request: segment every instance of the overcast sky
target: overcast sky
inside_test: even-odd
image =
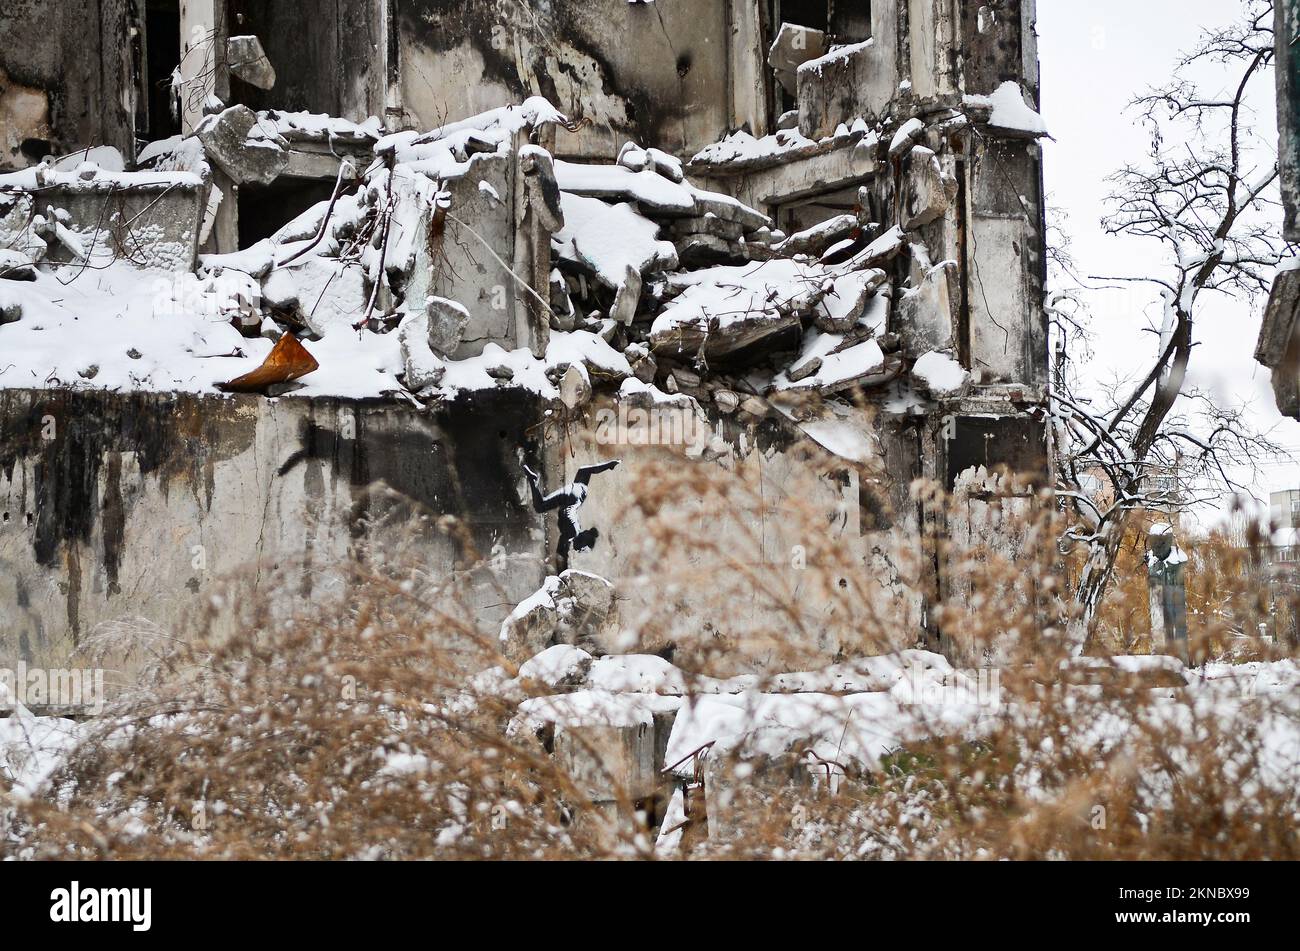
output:
[[[1149,241],[1104,235],[1099,223],[1109,189],[1105,177],[1126,161],[1141,161],[1150,138],[1124,106],[1135,94],[1168,80],[1179,53],[1194,44],[1202,27],[1227,23],[1241,6],[1234,0],[1038,0],[1043,113],[1055,142],[1045,143],[1045,176],[1049,205],[1066,210],[1079,274],[1129,275],[1155,272],[1161,265],[1159,248]],[[1190,377],[1195,384],[1213,391],[1221,400],[1250,406],[1256,425],[1291,450],[1291,460],[1265,466],[1254,492],[1266,499],[1267,491],[1300,486],[1300,423],[1280,417],[1272,400],[1268,372],[1253,361],[1262,304],[1219,300],[1199,314]],[[1142,331],[1159,312],[1154,293],[1138,289],[1125,293],[1100,292],[1090,295],[1097,353],[1085,372],[1099,382],[1131,376],[1140,364],[1149,367],[1156,347],[1153,336]],[[1276,137],[1271,81],[1260,83],[1254,126],[1275,153]],[[1197,76],[1220,92],[1232,81],[1230,75],[1205,72]]]

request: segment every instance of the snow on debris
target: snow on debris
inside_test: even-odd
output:
[[[23,308],[23,319],[0,327],[0,346],[5,356],[0,368],[0,388],[46,388],[69,387],[125,391],[219,393],[216,385],[256,369],[270,352],[274,342],[264,337],[244,338],[229,320],[242,304],[231,297],[231,281],[188,274],[145,277],[128,265],[120,263],[88,273],[66,285],[45,271],[29,282],[0,282],[0,292]],[[354,333],[349,327],[308,345],[321,367],[302,380],[301,395],[363,398],[401,389],[396,376],[402,367],[397,334]]]
[[[313,112],[259,112],[245,144],[281,148],[288,138],[345,140],[372,147],[381,160],[364,169],[357,190],[317,203],[262,241],[230,253],[200,255],[196,272],[143,277],[122,263],[98,261],[82,274],[11,248],[2,265],[13,276],[39,275],[2,289],[7,320],[0,332],[7,359],[0,369],[0,387],[64,387],[209,393],[259,367],[282,332],[300,333],[319,366],[291,386],[303,396],[371,397],[408,391],[441,400],[474,390],[510,388],[557,399],[559,372],[576,363],[591,381],[620,385],[620,396],[687,401],[662,392],[651,381],[634,379],[629,359],[609,345],[613,321],[629,327],[653,307],[642,348],[663,355],[765,359],[757,343],[805,340],[799,363],[776,376],[775,387],[836,389],[870,377],[887,362],[876,340],[886,327],[892,293],[874,268],[906,245],[896,226],[835,267],[780,255],[770,219],[731,195],[700,188],[686,180],[681,160],[659,150],[627,142],[612,165],[554,161],[561,226],[551,239],[557,267],[550,292],[564,299],[545,357],[489,341],[476,357],[450,359],[464,340],[434,324],[426,302],[408,299],[389,275],[416,273],[432,219],[453,211],[447,183],[512,154],[520,131],[541,122],[568,123],[545,99],[535,98],[425,131],[380,135],[378,122],[353,123]],[[201,143],[190,137],[150,144],[142,152],[152,171],[109,173],[82,162],[71,172],[46,166],[0,178],[19,189],[54,179],[82,189],[122,181],[198,185],[209,172]],[[874,133],[859,119],[816,146]],[[791,129],[776,150],[809,145]],[[504,215],[514,211],[486,181],[476,191],[495,195]],[[851,329],[839,336],[805,328],[810,321],[827,330]],[[796,380],[793,373],[815,358],[819,364]],[[651,291],[642,293],[642,276],[655,275]],[[382,226],[385,242],[364,239]],[[420,346],[431,333],[447,343]],[[76,234],[63,241],[76,252]]]
[[[527,730],[535,730],[547,724],[568,728],[585,727],[632,727],[652,724],[656,713],[675,712],[682,704],[681,698],[645,693],[616,693],[608,691],[589,689],[551,696],[536,697],[526,700],[519,705],[519,711],[508,727],[508,733],[515,734]]]
[[[554,163],[557,183],[562,191],[589,197],[616,200],[634,201],[656,211],[670,211],[686,214],[695,212],[695,199],[686,185],[677,183],[649,169],[637,172],[620,165],[590,165],[558,160]]]
[[[0,709],[9,712],[8,717],[0,717],[0,772],[12,785],[11,796],[28,797],[35,793],[43,781],[56,769],[79,740],[83,728],[74,721],[59,717],[35,716],[12,694],[8,685],[0,680]]]
[[[929,351],[921,356],[912,368],[912,377],[934,396],[941,397],[957,394],[965,387],[969,379],[969,374],[953,357],[939,351]]]
[[[563,682],[580,679],[591,666],[593,658],[588,652],[569,644],[558,644],[547,648],[520,666],[518,676],[522,680],[533,680],[554,688]]]
[[[846,339],[844,335],[827,333],[811,328],[805,332],[800,354],[790,368],[781,372],[774,380],[774,387],[779,390],[819,389],[843,384],[882,370],[886,360],[878,342],[871,339],[840,349]],[[816,372],[793,381],[790,375],[818,360]]]
[[[375,142],[382,136],[382,124],[378,117],[371,116],[362,123],[356,123],[349,120],[324,114],[303,111],[291,112],[276,110],[265,110],[257,113],[258,125],[291,141],[298,138],[333,140],[352,140],[360,142]]]
[[[863,148],[873,148],[878,141],[877,134],[865,118],[860,117],[839,125],[832,135],[816,139],[806,137],[796,128],[782,129],[761,137],[756,137],[742,129],[704,147],[692,157],[689,164],[692,169],[702,171],[734,169],[756,169],[819,154],[857,142]]]
[[[197,188],[203,183],[200,176],[188,171],[109,171],[88,160],[69,170],[56,168],[52,163],[45,163],[10,173],[0,173],[0,192],[45,190],[58,188],[76,191],[107,192],[129,189],[134,190],[166,190],[180,187]]]
[[[676,250],[671,242],[658,240],[658,225],[642,216],[631,203],[609,204],[598,199],[563,192],[562,197],[564,228],[552,237],[552,247],[558,258],[589,267],[604,285],[612,289],[621,286],[629,268],[641,273],[675,268],[678,262]]]
[[[721,326],[765,314],[774,317],[809,306],[818,297],[826,272],[819,266],[792,260],[779,259],[736,266],[723,265],[674,276],[674,280],[686,290],[662,311],[651,325],[651,337],[660,336],[682,326]]]
[[[712,742],[712,756],[731,752],[744,758],[775,757],[791,753],[837,763],[855,762],[870,770],[879,769],[880,759],[911,739],[935,730],[952,734],[975,726],[980,719],[990,717],[993,711],[964,686],[940,686],[932,689],[953,695],[950,699],[934,704],[929,716],[922,718],[893,692],[873,692],[842,695],[813,693],[714,695],[698,697],[678,710],[664,757],[665,764],[673,764]],[[693,767],[688,758],[677,770],[686,773]]]
[[[820,57],[808,60],[798,67],[798,73],[815,73],[820,74],[827,68],[845,63],[860,53],[874,46],[874,39],[870,38],[857,43],[832,46],[828,52]]]
[[[1048,129],[1041,115],[1027,103],[1019,83],[1010,80],[1003,82],[991,96],[968,95],[963,98],[966,106],[991,108],[989,125],[995,128],[1026,133],[1036,136],[1048,136]]]

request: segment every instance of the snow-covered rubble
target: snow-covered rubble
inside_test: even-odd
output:
[[[76,722],[62,717],[36,716],[12,695],[7,685],[0,681],[0,711],[9,715],[0,717],[0,773],[11,787],[11,796],[27,797],[36,793],[43,782],[63,761],[64,757],[74,748],[80,736],[81,728]],[[0,820],[4,815],[4,801],[0,796]]]
[[[1007,132],[1020,133],[1035,137],[1048,136],[1047,126],[1041,115],[1027,102],[1019,83],[1010,80],[1003,82],[990,96],[968,95],[963,99],[967,107],[989,110],[988,122],[991,127]]]
[[[901,280],[895,261],[913,245],[908,233],[944,211],[950,184],[919,140],[927,130],[919,120],[901,123],[892,141],[917,169],[906,221],[884,226],[868,221],[866,189],[855,208],[790,236],[782,234],[765,215],[731,195],[694,185],[690,170],[739,162],[755,166],[848,146],[883,154],[882,129],[860,120],[815,143],[787,128],[760,142],[738,133],[696,155],[689,166],[662,150],[628,142],[610,164],[554,160],[537,142],[542,129],[572,126],[548,101],[537,97],[429,130],[383,134],[377,120],[355,123],[323,115],[230,107],[207,116],[194,135],[150,144],[140,152],[141,171],[43,167],[0,178],[0,201],[9,193],[28,206],[0,209],[4,312],[0,343],[6,354],[0,387],[66,387],[215,393],[261,366],[282,334],[293,334],[319,368],[261,389],[270,395],[365,397],[413,393],[422,401],[453,399],[466,392],[506,388],[576,407],[603,386],[620,398],[710,397],[728,412],[753,395],[783,391],[824,395],[889,383],[905,368],[893,324],[895,300],[941,307]],[[223,195],[212,183],[214,166],[235,181],[273,181],[296,147],[340,150],[335,193],[287,222],[273,235],[236,251],[205,253],[160,275],[147,259],[102,256],[60,210],[45,211],[40,235],[32,229],[32,191],[53,182],[72,191],[189,189],[194,246],[209,234]],[[526,243],[506,262],[495,244],[511,234],[516,242],[547,241],[549,287],[532,288],[518,269],[528,258]],[[929,354],[913,379],[923,396],[946,397],[961,389],[951,368]],[[438,242],[455,226],[455,244],[492,287],[443,276]],[[521,340],[520,304],[550,325]],[[713,363],[744,376],[714,381]]]

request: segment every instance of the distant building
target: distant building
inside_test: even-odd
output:
[[[1300,643],[1300,575],[1300,488],[1270,493],[1269,519],[1271,530],[1268,544],[1261,553],[1261,561],[1267,580],[1270,622],[1274,635],[1293,644]]]
[[[1272,530],[1268,555],[1270,563],[1275,564],[1283,563],[1288,564],[1297,562],[1300,557],[1300,488],[1270,493],[1270,515],[1269,519]]]

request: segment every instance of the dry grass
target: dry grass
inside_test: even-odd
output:
[[[344,603],[303,604],[286,619],[263,604],[245,605],[235,637],[210,635],[224,604],[216,601],[182,638],[151,632],[138,688],[121,696],[39,795],[16,802],[0,855],[39,858],[651,858],[661,803],[594,804],[549,751],[554,733],[507,729],[522,697],[554,692],[535,682],[499,686],[517,670],[500,652],[496,628],[476,615],[464,579],[431,579],[394,556],[383,569],[359,570]],[[716,751],[710,767],[712,837],[697,807],[677,855],[696,857],[1242,859],[1299,857],[1295,690],[1250,694],[1250,678],[1184,688],[1139,686],[1127,681],[1072,686],[1059,667],[1068,654],[1066,580],[1050,506],[1011,491],[984,501],[980,516],[1018,525],[1018,543],[996,547],[950,544],[939,513],[971,518],[968,502],[947,503],[931,487],[917,485],[912,495],[930,515],[900,532],[912,543],[886,554],[898,579],[923,587],[926,563],[948,558],[952,579],[931,618],[973,657],[999,653],[1003,705],[955,731],[923,703],[914,707],[908,739],[873,757],[847,757],[820,774],[797,743],[777,752]],[[808,503],[842,465],[810,456],[807,491],[788,485],[778,504],[716,466],[651,463],[639,473],[636,506],[645,532],[619,585],[626,629],[640,647],[666,652],[687,675],[730,674],[740,665],[772,675],[926,644],[930,634],[907,624],[907,598],[883,594],[879,572],[864,570],[864,559],[882,556],[828,526],[824,510]],[[1227,576],[1215,590],[1214,623],[1232,626]],[[846,722],[842,747],[868,743],[876,722]],[[121,652],[127,644],[119,630],[96,647]],[[786,545],[793,537],[804,548],[796,568]]]

